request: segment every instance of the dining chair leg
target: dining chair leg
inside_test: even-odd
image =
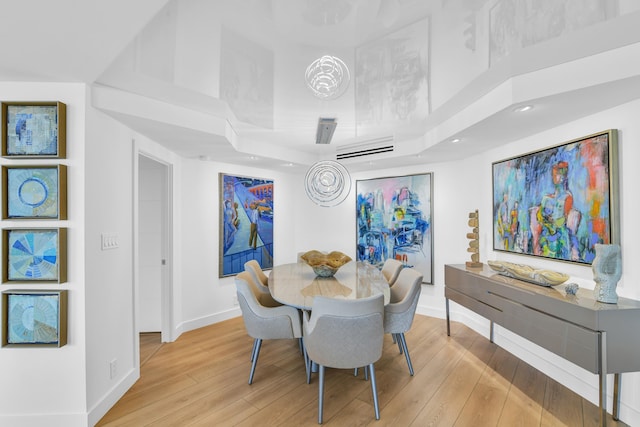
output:
[[[318,401],[319,399],[318,410],[318,423],[322,425],[323,419],[323,402],[324,386],[325,370],[325,366],[319,364],[319,394]]]
[[[404,333],[400,333],[399,335],[398,333],[399,340],[402,345],[407,363],[409,370],[410,375],[413,376],[414,372],[407,345],[406,343],[406,339]]]
[[[400,334],[396,333],[397,334],[393,334],[394,338],[394,342],[397,344],[400,354],[404,353],[403,352],[402,343],[401,344]]]
[[[310,384],[311,378],[311,362],[312,364],[305,347],[304,352],[304,361],[305,365],[306,375],[307,384]]]
[[[262,341],[262,339],[256,339],[254,345],[254,349],[252,357],[252,365],[248,384],[251,385],[253,380],[255,370],[257,363],[260,350]]]
[[[253,346],[252,350],[251,355],[250,361],[253,362],[254,354],[255,356],[255,351],[257,343],[257,341],[258,340],[254,339]]]
[[[375,376],[374,365],[370,363],[369,367],[371,382],[372,391],[374,406],[376,420],[380,420],[380,415],[378,398],[377,393],[377,388]]]

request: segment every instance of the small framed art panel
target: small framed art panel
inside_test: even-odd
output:
[[[2,102],[1,106],[2,128],[2,156],[13,158],[66,158],[66,104],[59,102]]]
[[[63,220],[67,219],[67,199],[66,195],[67,181],[67,167],[63,165],[54,166],[2,166],[2,186],[3,190],[2,209],[2,219],[58,219]]]
[[[2,346],[14,347],[21,346],[40,346],[61,347],[67,344],[67,307],[68,303],[67,290],[10,290],[2,292]]]
[[[494,250],[591,265],[595,255],[594,244],[606,244],[619,243],[618,173],[617,130],[608,130],[535,152],[493,163],[493,246]]]
[[[400,260],[405,266],[415,268],[423,274],[423,283],[431,284],[433,279],[433,173],[381,178],[356,181],[356,229],[357,259],[381,267],[386,259],[393,258]]]
[[[3,245],[3,282],[56,283],[67,282],[67,228],[37,228],[31,229],[17,228],[15,229],[3,229],[2,235]]]
[[[263,270],[273,268],[274,244],[273,239],[274,197],[274,184],[273,180],[262,178],[239,176],[219,173],[220,197],[219,203],[220,209],[220,220],[219,229],[220,253],[219,276],[223,277],[237,274],[244,270],[244,264],[250,260],[256,260]]]

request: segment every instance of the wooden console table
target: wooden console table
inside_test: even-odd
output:
[[[447,334],[450,336],[449,299],[490,320],[490,339],[493,343],[493,324],[497,324],[599,376],[599,407],[601,426],[606,426],[606,373],[614,373],[613,419],[618,420],[620,400],[620,373],[640,371],[640,301],[620,298],[617,304],[600,303],[594,299],[591,290],[579,289],[577,295],[566,295],[563,285],[552,287],[540,286],[500,275],[488,267],[469,269],[462,265],[445,265],[445,287]]]

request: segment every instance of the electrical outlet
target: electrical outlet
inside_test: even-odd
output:
[[[117,359],[113,359],[110,363],[110,379],[114,379],[117,375]]]

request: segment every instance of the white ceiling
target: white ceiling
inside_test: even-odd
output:
[[[554,43],[517,52],[482,74],[448,101],[438,105],[424,122],[411,124],[402,129],[385,129],[370,137],[395,135],[395,152],[343,161],[350,171],[459,159],[530,135],[560,124],[640,97],[639,64],[627,62],[630,55],[638,56],[638,14],[628,14],[594,31],[571,34]],[[5,17],[24,17],[20,19],[5,19],[0,27],[0,79],[7,81],[59,81],[84,82],[95,86],[98,100],[108,98],[114,89],[99,84],[113,84],[103,74],[164,7],[172,5],[166,0],[56,0],[5,1],[1,8]],[[315,124],[322,109],[275,105],[274,110],[285,111],[291,119],[273,129],[263,129],[238,122],[218,100],[174,87],[159,91],[149,103],[140,100],[140,110],[157,101],[169,105],[167,112],[176,106],[204,113],[203,124],[211,116],[211,125],[196,126],[157,119],[146,114],[118,107],[117,96],[98,106],[126,125],[186,157],[201,157],[225,162],[246,164],[252,155],[265,167],[282,168],[291,161],[295,168],[307,168],[314,160],[334,156],[337,148],[358,142],[358,138],[337,132],[330,147],[315,145]],[[495,2],[485,0],[216,0],[221,21],[249,39],[260,40],[266,45],[295,40],[301,48],[344,51],[397,30],[420,18],[430,17],[432,24],[442,8],[455,7],[465,12],[458,17],[463,21],[469,14]],[[338,122],[338,130],[353,128],[353,103],[342,101],[322,106],[336,106],[335,116],[348,118]],[[118,84],[116,89],[145,93],[135,81]],[[513,107],[524,103],[536,106],[528,114],[513,113]],[[585,77],[578,70],[595,67],[599,71]],[[462,139],[458,145],[449,143],[454,136]],[[288,96],[275,96],[275,103]],[[598,68],[605,61],[608,67]],[[216,130],[218,120],[222,127]]]

